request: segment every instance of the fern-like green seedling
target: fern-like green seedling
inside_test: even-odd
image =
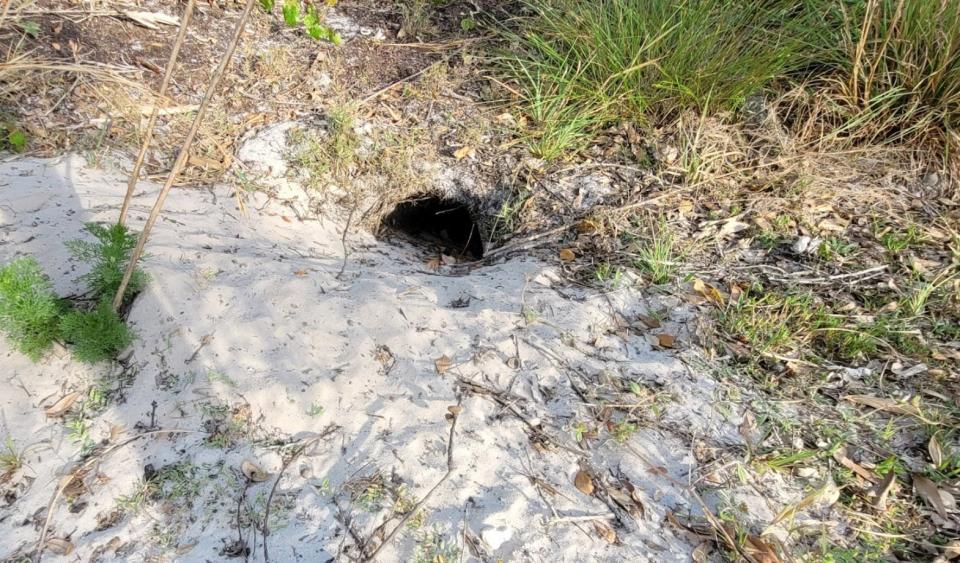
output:
[[[133,334],[112,308],[108,300],[103,300],[91,311],[76,310],[64,315],[60,323],[60,332],[64,340],[72,346],[73,355],[77,360],[90,363],[113,359],[134,340]]]
[[[87,223],[84,228],[97,239],[93,241],[77,240],[68,241],[66,245],[71,253],[76,259],[90,264],[91,268],[90,272],[81,277],[99,299],[111,299],[119,287],[138,237],[123,225],[115,224],[107,226],[95,223]],[[128,299],[140,292],[149,280],[148,275],[138,267],[135,271],[125,291],[124,298]]]
[[[0,269],[0,329],[17,349],[35,361],[49,348],[58,336],[58,324],[61,306],[54,292],[50,281],[33,257],[24,257],[13,261]]]

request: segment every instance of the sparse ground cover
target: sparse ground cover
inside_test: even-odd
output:
[[[353,17],[338,46],[312,41],[306,22],[287,28],[278,2],[271,15],[258,13],[195,149],[183,182],[231,181],[238,206],[261,205],[270,176],[235,159],[245,131],[276,122],[296,120],[285,157],[290,176],[310,190],[310,205],[290,204],[289,221],[328,215],[344,230],[375,229],[396,202],[431,191],[466,201],[482,226],[489,264],[523,251],[553,263],[571,288],[609,295],[642,289],[645,295],[678,300],[699,313],[678,326],[670,308],[636,307],[589,343],[599,352],[635,331],[716,381],[710,408],[737,425],[734,438],[682,433],[670,412],[684,412],[699,398],[602,371],[569,383],[585,407],[562,426],[585,453],[595,444],[630,453],[649,428],[682,436],[696,463],[685,479],[706,504],[698,514],[661,516],[666,526],[711,539],[690,553],[764,561],[930,560],[957,556],[960,453],[957,365],[960,358],[960,206],[956,180],[960,94],[960,6],[955,1],[827,0],[742,3],[683,0],[628,1],[410,2],[390,4],[341,1],[328,15]],[[164,103],[160,142],[147,161],[151,174],[164,172],[236,9],[229,3],[202,8],[171,102],[152,99],[167,43],[144,41],[146,32],[117,14],[70,13],[53,1],[19,8],[16,2],[0,36],[10,55],[0,70],[6,109],[0,117],[1,146],[16,152],[82,151],[92,164],[106,167],[140,138],[145,105]],[[374,526],[369,513],[402,519],[417,500],[381,466],[337,482],[307,480],[333,503],[348,534]],[[240,403],[211,401],[197,409],[209,447],[228,449],[250,443],[251,415]],[[416,514],[405,521],[418,538],[413,560],[436,561],[477,555],[470,529],[437,528]],[[105,409],[112,386],[68,406],[71,437],[93,452],[88,421]],[[234,548],[238,555],[257,541],[242,534],[267,520],[264,508],[283,499],[252,498]],[[421,272],[449,273],[469,270],[440,245],[422,254]],[[143,51],[124,64],[91,39],[119,32]],[[615,544],[631,527],[621,513],[611,525],[590,520],[585,533]],[[523,304],[519,315],[528,327],[551,323],[550,315]],[[297,412],[319,422],[334,406],[310,400]],[[209,384],[232,389],[231,374],[215,370],[205,376]],[[197,288],[218,284],[219,271],[203,270],[196,279]],[[13,476],[21,466],[15,443],[2,469]],[[553,497],[554,484],[530,474],[537,494]],[[175,390],[192,384],[185,374],[162,382]],[[158,545],[183,530],[158,528]],[[557,341],[576,348],[581,342],[558,330]],[[378,361],[391,366],[392,353],[378,348]],[[532,431],[533,451],[550,441]],[[760,496],[760,504],[743,500],[745,488]],[[139,495],[154,502],[165,492]]]

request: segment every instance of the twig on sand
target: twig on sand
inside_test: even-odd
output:
[[[112,453],[134,442],[146,437],[154,435],[201,433],[200,431],[175,429],[157,430],[136,435],[113,446],[98,454],[92,456],[62,479],[48,505],[45,519],[37,545],[35,561],[40,562],[45,547],[47,535],[53,514],[53,508],[63,493],[79,474],[101,461]]]
[[[340,425],[332,424],[324,429],[321,433],[305,441],[284,461],[278,474],[270,490],[265,507],[261,532],[263,536],[263,542],[264,562],[269,563],[270,560],[268,546],[268,542],[269,530],[268,525],[272,500],[279,483],[288,467],[307,449],[321,440],[340,429]]]
[[[144,159],[151,143],[157,119],[160,112],[160,103],[155,103],[151,112],[145,128],[145,135],[139,152],[132,169],[118,219],[118,224],[123,225],[125,221],[128,210]],[[179,52],[185,38],[196,0],[189,0],[180,23],[180,27],[171,51],[158,94],[159,99],[164,99],[175,67]]]
[[[458,383],[468,391],[484,396],[488,396],[504,409],[509,410],[513,415],[527,426],[534,438],[541,440],[544,444],[549,444],[574,454],[579,457],[583,457],[585,452],[561,443],[532,422],[514,406],[515,401],[523,399],[498,390],[489,388],[472,381],[462,378],[458,378]]]
[[[400,520],[373,551],[370,555],[363,558],[363,561],[374,561],[383,547],[390,543],[393,538],[409,519],[421,509],[437,489],[452,475],[454,468],[454,464],[453,453],[455,445],[455,432],[457,423],[459,416],[463,409],[458,402],[458,405],[450,407],[449,411],[451,423],[447,448],[447,471],[437,482]],[[363,551],[363,545],[360,550]]]
[[[558,516],[548,521],[548,525],[563,523],[572,523],[596,521],[602,521],[617,520],[616,516],[611,514],[585,514],[587,515],[567,516]]]
[[[211,79],[192,124],[182,145],[176,160],[157,198],[130,258],[123,277],[113,301],[113,310],[117,310],[122,302],[128,285],[136,268],[152,229],[158,218],[163,207],[165,200],[172,188],[177,177],[187,162],[192,144],[202,121],[243,33],[249,15],[256,0],[247,0],[230,42],[220,62]]]
[[[349,254],[349,249],[346,240],[353,217],[358,207],[358,203],[355,203],[351,209],[344,227],[341,239],[343,250],[343,259],[341,267],[336,277],[336,279],[340,280],[344,274]]]

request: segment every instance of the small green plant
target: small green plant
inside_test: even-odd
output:
[[[313,403],[307,410],[306,414],[311,417],[318,417],[322,415],[325,410],[323,406]]]
[[[64,315],[59,325],[60,333],[66,342],[72,344],[74,356],[80,361],[92,363],[111,359],[133,342],[133,335],[107,301],[102,301],[91,311],[73,311]]]
[[[448,541],[438,530],[433,530],[424,534],[418,539],[413,560],[417,563],[443,563],[456,561],[460,556],[460,548],[454,543]]]
[[[635,434],[638,429],[637,425],[626,420],[623,420],[614,424],[611,429],[611,434],[616,441],[621,444],[626,442]]]
[[[62,308],[53,290],[50,280],[42,271],[36,260],[30,257],[16,259],[0,269],[0,328],[14,347],[35,361],[46,351],[59,336],[59,318]]]
[[[339,33],[323,23],[323,15],[317,8],[315,2],[307,2],[305,9],[299,0],[284,0],[281,9],[282,18],[287,27],[294,28],[302,25],[307,35],[316,40],[325,40],[338,46],[343,40]],[[275,6],[275,0],[260,0],[260,6],[265,13],[272,13]],[[324,0],[324,7],[329,8],[336,4],[336,0]]]
[[[635,245],[637,258],[634,263],[636,268],[646,273],[652,283],[657,285],[667,283],[677,275],[677,265],[676,246],[673,234],[664,220],[661,220],[656,228],[654,228],[646,241],[637,241]]]
[[[25,132],[18,129],[14,128],[9,130],[3,140],[5,145],[14,152],[23,152],[27,146],[28,138]]]
[[[22,452],[18,452],[11,436],[8,436],[4,443],[4,447],[0,454],[0,484],[6,480],[22,467],[23,463],[23,456]]]
[[[366,512],[375,512],[381,509],[381,504],[385,496],[383,487],[379,484],[370,484],[357,498],[357,502]]]
[[[839,261],[844,258],[851,256],[857,249],[857,245],[845,240],[840,237],[833,236],[825,238],[817,249],[817,253],[821,259],[828,261]]]
[[[87,283],[95,296],[101,299],[112,299],[119,287],[137,241],[137,235],[128,230],[124,225],[116,224],[107,226],[96,223],[87,223],[84,229],[94,237],[96,241],[72,240],[66,243],[68,249],[76,259],[91,264],[91,271],[80,278]],[[148,275],[138,267],[135,269],[124,295],[127,300],[140,292],[149,280]]]

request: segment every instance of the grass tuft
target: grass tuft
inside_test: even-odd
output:
[[[685,110],[738,109],[748,97],[783,75],[795,71],[805,63],[801,53],[807,18],[792,0],[749,2],[702,0],[653,0],[641,3],[629,0],[603,0],[582,3],[575,0],[529,0],[526,4],[529,13],[503,34],[511,49],[496,59],[509,77],[518,84],[539,132],[532,148],[547,159],[584,141],[598,126],[617,120],[661,122]]]

